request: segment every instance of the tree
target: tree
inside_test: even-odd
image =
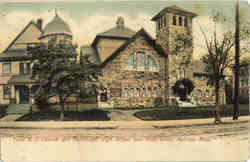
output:
[[[201,26],[200,27],[201,30],[203,34],[205,40],[208,53],[202,57],[202,61],[204,62],[206,66],[205,71],[209,74],[208,83],[214,85],[215,89],[215,93],[216,99],[215,98],[216,112],[215,123],[221,123],[220,111],[219,107],[220,89],[220,84],[221,80],[223,80],[225,75],[224,74],[232,65],[234,59],[232,56],[232,48],[233,48],[235,44],[235,40],[234,34],[233,32],[229,30],[224,32],[223,35],[222,39],[220,40],[217,34],[216,27],[217,24],[219,23],[223,24],[226,20],[226,18],[219,12],[212,16],[211,17],[214,23],[214,29],[213,36],[211,40],[208,40],[206,33],[203,30]],[[246,35],[250,33],[248,32],[246,25],[240,32],[244,33],[241,38],[241,40],[246,40],[247,36]],[[240,52],[244,52],[246,48],[242,48]]]
[[[77,55],[76,50],[77,46],[66,40],[59,40],[55,38],[51,38],[47,43],[40,43],[37,45],[28,48],[28,52],[31,56],[33,64],[32,73],[32,78],[36,79],[40,85],[38,93],[39,96],[43,96],[47,99],[52,96],[51,91],[59,98],[60,108],[61,108],[60,115],[60,120],[64,120],[64,110],[65,104],[70,96],[78,97],[80,95],[89,93],[96,92],[98,85],[97,81],[99,72],[99,67],[89,61],[88,62],[88,57],[85,57],[82,64],[78,63],[76,59]]]

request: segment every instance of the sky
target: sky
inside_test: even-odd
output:
[[[73,34],[73,40],[78,46],[90,44],[98,33],[105,31],[115,26],[116,21],[119,16],[124,17],[126,27],[136,31],[140,30],[142,27],[155,38],[155,23],[150,19],[164,8],[171,5],[177,5],[177,6],[198,14],[198,15],[193,21],[194,53],[194,58],[198,58],[206,53],[205,43],[200,29],[200,25],[210,38],[213,30],[214,26],[210,18],[212,14],[218,11],[222,12],[227,17],[227,23],[222,25],[221,24],[217,25],[217,31],[220,35],[227,30],[234,28],[234,21],[235,1],[182,1],[178,0],[164,1],[144,1],[140,0],[136,1],[109,1],[105,0],[85,1],[76,0],[76,1],[59,0],[51,2],[44,1],[42,2],[31,0],[22,1],[14,0],[8,0],[0,3],[0,17],[1,21],[0,28],[0,52],[2,52],[8,45],[22,30],[32,19],[36,21],[39,17],[43,19],[43,27],[55,17],[55,8],[59,16],[65,20],[69,25]],[[247,3],[247,1],[241,1],[240,9],[241,13],[242,21],[249,19],[250,13],[250,7]]]

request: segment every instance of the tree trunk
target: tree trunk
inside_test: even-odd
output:
[[[236,25],[235,32],[235,74],[234,97],[234,101],[233,116],[233,120],[238,120],[239,108],[238,100],[239,90],[239,60],[240,50],[239,33],[240,28],[239,15],[239,0],[236,3],[236,14],[235,21]]]
[[[60,103],[61,111],[60,112],[60,116],[59,120],[62,121],[64,120],[64,103],[61,99]]]
[[[221,123],[220,109],[219,104],[219,96],[220,98],[219,93],[219,88],[220,84],[219,86],[220,81],[218,80],[216,80],[215,85],[215,93],[216,99],[215,103],[216,107],[215,106],[216,110],[215,121],[214,120],[215,124],[217,124]]]

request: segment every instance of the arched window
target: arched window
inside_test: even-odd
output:
[[[149,55],[148,57],[149,61],[148,59],[149,63],[149,71],[157,71],[157,66],[155,61],[152,56]]]
[[[132,54],[134,53],[130,54],[127,58],[125,62],[125,69],[128,70],[132,70],[134,67],[134,54]]]
[[[146,70],[145,69],[146,63],[145,54],[142,52],[137,52],[136,55],[137,69],[137,70],[142,71]]]

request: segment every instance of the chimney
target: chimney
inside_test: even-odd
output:
[[[118,28],[124,28],[124,18],[122,17],[118,17],[117,22],[116,23]]]
[[[42,19],[38,19],[37,21],[37,25],[40,30],[42,30],[42,27],[43,23],[42,25],[43,21]]]

